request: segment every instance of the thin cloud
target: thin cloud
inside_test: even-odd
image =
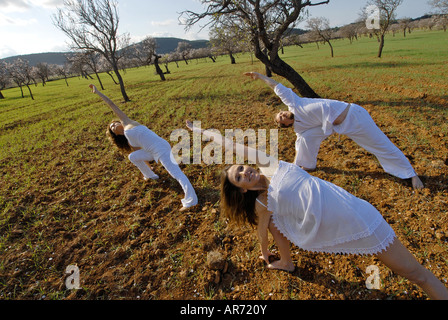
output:
[[[9,17],[0,13],[0,26],[14,26],[23,27],[34,24],[38,22],[38,20],[33,18],[34,19],[24,19]]]
[[[0,0],[0,9],[4,12],[23,12],[31,10],[33,8],[39,7],[47,9],[54,9],[58,6],[60,6],[63,4],[63,0]]]
[[[168,19],[170,20],[160,21],[151,21],[151,25],[154,26],[160,27],[164,27],[172,25],[175,25],[177,21],[172,19]]]
[[[29,1],[25,0],[0,0],[0,7],[3,12],[22,12],[27,10],[31,8]]]

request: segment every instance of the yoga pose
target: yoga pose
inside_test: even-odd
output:
[[[168,142],[160,137],[145,126],[131,119],[121,110],[106,96],[99,91],[94,85],[90,85],[91,91],[102,98],[120,120],[112,122],[109,126],[108,131],[108,135],[118,148],[130,152],[128,159],[140,170],[143,175],[145,180],[152,179],[158,179],[158,177],[151,169],[149,165],[150,161],[160,162],[172,177],[178,181],[182,188],[185,194],[185,198],[181,200],[183,206],[182,211],[196,205],[198,201],[195,191],[189,180],[181,170],[174,158],[171,151],[171,147]]]
[[[334,132],[345,135],[369,152],[375,155],[386,172],[401,179],[407,179],[411,178],[413,187],[418,190],[424,187],[420,179],[405,156],[377,126],[367,111],[358,105],[334,100],[302,98],[297,95],[289,88],[268,77],[256,72],[248,72],[244,74],[255,80],[259,79],[265,82],[281,99],[284,104],[288,106],[289,111],[281,111],[274,117],[280,127],[293,127],[297,136],[296,145],[296,155],[294,163],[308,171],[316,169],[317,157],[321,143]]]
[[[423,267],[401,243],[390,226],[373,206],[367,202],[352,195],[338,186],[312,176],[295,164],[283,162],[276,163],[274,158],[269,168],[260,167],[260,172],[248,165],[234,165],[223,171],[221,178],[221,206],[223,214],[232,221],[239,223],[249,223],[257,226],[257,232],[261,248],[261,257],[270,269],[279,269],[291,272],[295,269],[290,253],[290,242],[305,250],[316,252],[374,255],[393,271],[421,287],[431,299],[448,299],[448,290],[430,271]],[[253,156],[253,152],[257,153],[257,159],[269,157],[265,153],[243,146],[235,144],[230,146],[225,138],[216,133],[194,127],[191,122],[187,122],[187,127],[194,131],[199,131],[227,148],[234,150],[244,147],[245,157]],[[280,259],[271,263],[268,258],[273,254],[268,250],[268,230],[270,231],[279,249]]]

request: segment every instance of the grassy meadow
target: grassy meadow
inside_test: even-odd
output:
[[[68,78],[69,87],[62,79],[31,87],[35,100],[31,100],[25,87],[23,99],[18,88],[3,90],[4,99],[0,103],[0,299],[353,299],[426,299],[424,293],[409,282],[382,269],[383,290],[371,292],[364,287],[365,267],[375,262],[374,258],[354,258],[312,254],[295,249],[294,256],[298,270],[291,274],[267,271],[258,259],[259,251],[255,235],[251,230],[227,225],[219,216],[219,166],[181,165],[197,191],[201,206],[188,214],[179,213],[182,190],[160,165],[155,165],[155,172],[162,177],[159,182],[144,182],[139,171],[109,144],[105,135],[106,127],[114,117],[108,107],[87,88],[91,82],[99,87],[97,79]],[[419,259],[446,283],[448,271],[447,221],[448,81],[448,33],[441,31],[417,31],[404,38],[401,34],[387,36],[382,59],[376,58],[378,44],[376,40],[363,37],[351,44],[346,39],[333,41],[335,57],[331,59],[328,45],[307,44],[302,47],[286,47],[282,58],[299,72],[321,97],[356,103],[366,108],[380,127],[409,158],[427,187],[417,194],[409,186],[384,173],[374,158],[343,137],[332,137],[323,143],[315,175],[337,184],[376,206],[393,226],[397,234]],[[242,75],[246,71],[263,72],[264,66],[248,54],[239,54],[233,66],[227,56],[219,57],[216,63],[205,59],[170,64],[166,82],[161,82],[153,67],[129,69],[122,73],[131,102],[124,103],[119,89],[105,73],[101,75],[106,94],[132,118],[144,124],[168,141],[173,130],[185,127],[185,120],[200,120],[204,128],[229,129],[274,129],[273,116],[283,105],[262,82],[254,82]],[[279,134],[279,156],[284,161],[293,161],[295,134],[283,129]],[[206,267],[207,251],[218,250],[225,254],[229,267],[217,275]],[[68,291],[64,285],[65,269],[70,263],[79,265],[82,290]],[[286,80],[275,76],[276,80],[291,86]]]

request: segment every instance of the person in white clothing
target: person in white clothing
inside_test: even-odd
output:
[[[181,212],[198,204],[198,199],[194,189],[189,180],[181,170],[172,153],[170,144],[165,140],[149,129],[136,121],[129,119],[127,115],[121,110],[106,96],[99,91],[94,85],[90,85],[92,92],[99,95],[121,121],[113,121],[108,128],[108,135],[115,145],[122,150],[130,152],[128,158],[140,171],[143,175],[145,180],[160,178],[152,170],[148,163],[152,161],[160,162],[172,177],[178,181],[182,188],[185,194],[185,198],[181,200],[182,206]]]
[[[262,167],[257,160],[260,171],[248,165],[233,165],[225,169],[221,175],[221,212],[231,221],[239,224],[248,223],[256,227],[261,249],[260,259],[266,261],[268,269],[277,269],[293,272],[295,267],[291,257],[290,242],[305,250],[316,252],[374,255],[393,271],[408,279],[422,288],[430,298],[448,300],[448,290],[430,271],[422,266],[397,238],[394,231],[377,210],[369,203],[352,195],[336,185],[312,176],[297,165],[271,159],[269,167]],[[195,127],[188,120],[187,127],[191,130],[200,132],[233,152],[243,149],[245,158],[252,157],[254,152],[257,159],[270,158],[265,153],[233,142],[229,143],[222,135]],[[270,261],[272,254],[269,250],[268,231],[272,234],[280,252],[280,260]]]
[[[425,187],[407,158],[378,127],[365,109],[358,105],[335,100],[326,99],[302,98],[295,94],[291,89],[284,86],[273,79],[256,72],[248,72],[244,74],[255,80],[259,79],[265,82],[280,97],[284,104],[288,106],[289,111],[281,111],[274,117],[280,127],[293,127],[297,136],[296,145],[296,155],[294,163],[308,171],[315,170],[317,163],[317,156],[322,142],[334,132],[345,135],[369,152],[375,155],[386,172],[401,179],[411,179],[414,189],[420,189]]]

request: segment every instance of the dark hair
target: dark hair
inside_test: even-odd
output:
[[[280,122],[277,121],[277,116],[278,114],[274,116],[274,122],[276,123],[279,128],[289,128],[293,126],[293,123],[289,125],[285,125],[280,123]],[[294,119],[294,113],[292,116],[292,119]]]
[[[257,225],[257,216],[255,212],[255,202],[260,192],[258,191],[247,190],[247,192],[243,193],[240,188],[231,183],[228,177],[228,171],[231,165],[221,172],[221,211],[226,218],[240,225],[246,223],[248,223],[253,226]]]
[[[110,141],[121,151],[125,153],[128,153],[132,151],[132,149],[127,139],[124,135],[118,135],[113,132],[110,128],[109,124],[106,134]],[[118,121],[114,121],[110,124],[117,122],[120,122]]]

